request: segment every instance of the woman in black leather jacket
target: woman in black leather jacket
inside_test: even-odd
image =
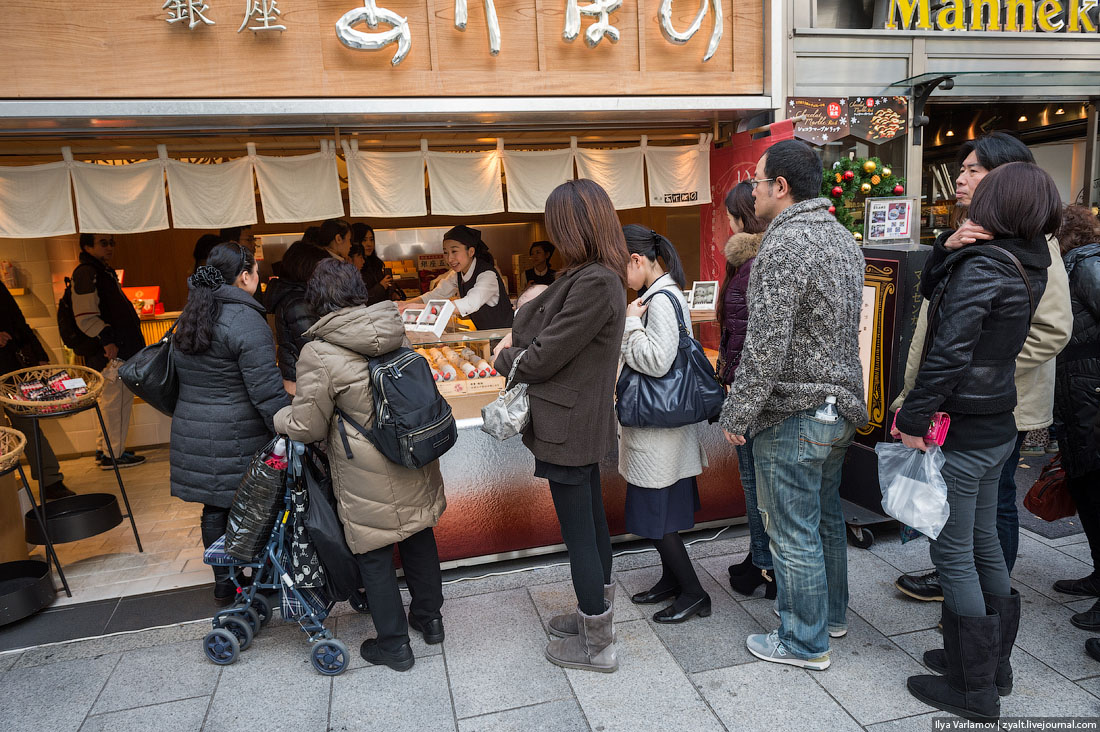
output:
[[[330,257],[326,251],[305,241],[297,241],[287,249],[281,261],[280,276],[269,283],[265,300],[265,309],[274,315],[274,324],[277,346],[277,359],[284,386],[291,395],[295,394],[296,366],[300,350],[309,340],[304,334],[318,319],[305,298],[306,286],[317,264]]]
[[[947,488],[950,518],[931,546],[931,557],[939,572],[944,596],[942,615],[944,649],[926,653],[924,664],[946,676],[917,675],[908,679],[909,692],[927,704],[978,722],[996,720],[1000,713],[999,695],[1011,693],[1012,678],[1009,660],[1020,618],[1020,596],[1013,590],[996,530],[998,483],[1003,464],[1014,448],[1017,433],[1012,411],[1016,404],[1015,360],[1027,336],[1030,320],[1045,288],[1050,255],[1044,236],[1055,233],[1061,221],[1061,201],[1051,177],[1032,163],[1008,163],[990,172],[976,191],[969,210],[970,219],[995,235],[992,241],[975,243],[951,252],[938,244],[923,274],[922,292],[930,301],[927,349],[914,386],[898,413],[894,433],[907,446],[926,450],[924,437],[934,413],[942,410],[951,416],[951,427],[942,451],[946,459],[942,472]]]

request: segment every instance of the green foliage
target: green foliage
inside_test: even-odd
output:
[[[836,209],[835,215],[840,223],[854,233],[862,233],[862,224],[857,224],[852,213],[862,209],[864,199],[870,197],[894,197],[898,195],[893,191],[897,185],[905,186],[905,180],[893,174],[885,175],[883,170],[892,166],[886,165],[877,157],[848,159],[844,158],[824,170],[821,191],[821,196],[828,198]],[[863,167],[869,160],[875,164],[875,171],[867,172]],[[871,186],[870,192],[864,194],[861,189],[865,183]],[[844,179],[844,173],[850,170],[854,176],[849,180]],[[835,187],[839,187],[843,190],[839,196],[832,195]],[[877,175],[879,182],[873,180]]]

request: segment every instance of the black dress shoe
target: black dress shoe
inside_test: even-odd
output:
[[[683,609],[678,611],[671,605],[655,613],[652,617],[655,622],[666,624],[682,623],[694,616],[707,617],[711,615],[712,605],[710,595],[706,595]]]
[[[1089,609],[1071,616],[1071,623],[1076,627],[1093,632],[1100,631],[1100,599]]]
[[[1088,655],[1096,661],[1100,661],[1100,638],[1091,638],[1086,640],[1085,645],[1085,650]]]
[[[373,665],[385,665],[396,671],[402,672],[410,670],[414,664],[415,660],[409,644],[405,643],[395,652],[391,653],[385,651],[379,647],[376,638],[371,638],[363,642],[360,649],[360,653],[362,658]]]
[[[1056,591],[1071,595],[1080,596],[1100,596],[1100,581],[1095,574],[1083,578],[1072,580],[1059,580],[1055,582],[1053,586]]]
[[[943,593],[939,578],[938,569],[924,575],[918,576],[905,574],[899,577],[895,585],[901,592],[915,599],[926,601],[943,601]]]
[[[681,591],[679,587],[673,587],[668,589],[658,590],[654,588],[635,594],[631,597],[632,602],[636,604],[656,604],[678,596]]]
[[[443,623],[441,618],[435,618],[422,622],[410,613],[408,617],[408,623],[411,628],[421,633],[426,643],[431,645],[443,643],[445,637],[445,633]]]
[[[76,496],[76,494],[65,486],[64,483],[60,481],[44,488],[45,500],[49,501]]]

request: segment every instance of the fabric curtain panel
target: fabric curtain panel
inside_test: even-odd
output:
[[[643,145],[649,188],[649,202],[651,206],[668,207],[687,206],[710,203],[710,135],[702,135],[699,144],[689,146],[657,147]]]
[[[279,157],[256,155],[250,142],[250,155],[256,174],[265,223],[296,223],[344,217],[345,213],[341,193],[335,152],[327,147],[320,152],[301,156]]]
[[[0,237],[21,238],[48,237],[72,234],[76,232],[68,166],[66,162],[59,162],[30,166],[0,167]]]
[[[502,158],[507,186],[508,199],[507,204],[508,211],[520,213],[543,213],[547,197],[558,185],[574,179],[574,156],[571,148],[561,150],[529,151],[503,151]]]
[[[167,161],[167,179],[173,226],[182,229],[216,229],[257,224],[257,213],[251,161],[245,157],[218,164],[197,164],[171,160]]]
[[[80,231],[88,233],[109,234],[141,233],[169,228],[164,178],[165,160],[159,159],[139,163],[120,165],[104,165],[72,161],[70,171],[74,190]]]
[[[645,207],[646,201],[644,178],[644,159],[642,147],[615,149],[588,149],[576,147],[573,139],[579,177],[593,180],[606,190],[615,208],[619,210]]]
[[[500,169],[501,150],[498,144],[498,150],[476,153],[432,152],[425,149],[432,214],[460,216],[492,214],[504,211],[503,190]]]
[[[424,174],[424,156],[421,150],[405,152],[376,152],[360,151],[355,141],[349,146],[348,141],[342,141],[347,166],[350,216],[373,218],[423,216],[427,214]]]

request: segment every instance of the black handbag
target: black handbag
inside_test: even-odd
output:
[[[302,480],[308,493],[308,506],[304,518],[305,528],[311,542],[317,553],[324,571],[326,592],[332,601],[340,601],[357,597],[359,588],[362,584],[358,563],[346,543],[343,525],[337,514],[330,473],[326,457],[314,447],[308,445],[302,458]]]
[[[171,337],[176,326],[175,322],[164,337],[158,342],[145,347],[125,362],[119,369],[120,379],[132,392],[159,411],[169,416],[173,415],[179,393],[178,378],[174,361]]]
[[[694,339],[687,328],[680,304],[670,291],[660,290],[656,294],[667,294],[676,309],[679,326],[679,344],[675,361],[667,373],[659,377],[649,376],[624,365],[616,385],[617,413],[620,424],[627,427],[674,428],[711,420],[720,414],[726,393],[700,343]]]

